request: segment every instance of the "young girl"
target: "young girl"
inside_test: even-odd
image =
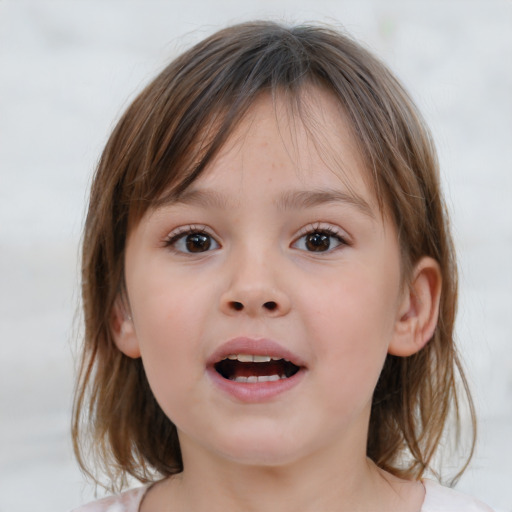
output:
[[[83,507],[79,511],[249,511],[424,512],[489,511],[485,505],[422,477],[430,470],[451,412],[458,423],[457,373],[467,394],[453,339],[457,291],[456,264],[439,182],[435,151],[426,125],[401,85],[383,64],[348,37],[330,29],[311,26],[288,28],[267,21],[237,25],[214,34],[171,63],[134,101],[115,128],[104,151],[92,187],[83,245],[83,298],[85,317],[85,343],[75,403],[73,433],[76,453],[82,468],[92,476],[91,464],[104,470],[114,490],[122,488],[130,474],[146,485]]]

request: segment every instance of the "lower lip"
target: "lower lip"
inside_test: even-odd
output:
[[[207,372],[215,385],[222,391],[241,402],[252,403],[259,403],[267,401],[292,389],[300,383],[305,373],[305,369],[301,369],[291,377],[286,378],[275,381],[265,382],[246,383],[233,381],[223,377],[213,368],[208,368]]]

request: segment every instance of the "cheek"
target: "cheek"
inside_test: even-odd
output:
[[[186,296],[182,298],[173,285],[168,286],[162,281],[153,285],[149,282],[139,288],[139,292],[132,302],[132,309],[136,325],[136,330],[142,350],[163,345],[162,349],[170,344],[174,345],[173,340],[183,339],[190,327],[190,323],[186,320],[190,312],[191,297]]]
[[[197,272],[178,272],[168,264],[165,258],[160,258],[152,265],[140,266],[145,272],[133,273],[131,282],[127,283],[132,308],[142,343],[151,345],[159,341],[165,342],[167,338],[175,340],[187,340],[187,336],[200,330],[203,324],[204,316],[208,314],[214,304],[211,286],[205,286],[204,276]]]
[[[177,279],[164,279],[161,272],[156,279],[146,274],[140,279],[132,280],[131,290],[136,292],[131,294],[131,304],[136,333],[146,374],[154,395],[166,413],[171,412],[180,396],[186,396],[188,387],[204,374],[204,364],[200,356],[203,348],[200,342],[204,335],[205,316],[208,312],[206,307],[214,302],[203,293],[193,292],[202,288],[187,287],[187,294],[182,293],[182,283]]]
[[[398,285],[399,281],[398,274],[393,267],[380,269],[361,265],[352,265],[337,276],[319,286],[315,286],[314,299],[311,295],[311,302],[314,306],[314,316],[324,328],[343,333],[354,329],[354,336],[360,331],[361,336],[372,333],[381,335],[376,337],[382,340],[389,337],[392,332],[397,311]]]
[[[330,385],[339,386],[342,382],[352,389],[358,386],[365,388],[370,395],[381,371],[393,333],[396,313],[396,299],[398,291],[398,272],[392,267],[387,269],[383,267],[366,267],[362,265],[354,265],[341,275],[337,285],[324,286],[324,293],[317,293],[314,312],[309,330],[310,335],[316,340],[316,356],[327,363],[330,369],[324,373],[330,380]]]

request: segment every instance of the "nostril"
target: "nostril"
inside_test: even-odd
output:
[[[277,307],[277,303],[273,301],[268,301],[270,302],[265,302],[263,305],[263,307],[270,311],[274,311]]]
[[[240,302],[233,301],[231,304],[232,308],[237,311],[241,311],[244,307],[242,303]]]

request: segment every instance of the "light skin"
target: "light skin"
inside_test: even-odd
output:
[[[437,262],[425,256],[416,264],[408,287],[404,286],[396,228],[385,212],[381,213],[365,178],[367,173],[348,127],[333,97],[315,88],[303,98],[315,123],[323,125],[322,138],[315,141],[282,99],[260,98],[211,164],[180,199],[146,213],[128,237],[125,264],[127,297],[118,300],[111,320],[117,347],[130,357],[141,357],[152,389],[162,409],[177,427],[184,461],[184,473],[154,486],[143,501],[142,511],[150,510],[339,511],[419,511],[425,493],[420,483],[402,481],[382,471],[365,457],[371,397],[387,354],[407,356],[419,351],[431,337],[437,320],[441,280]],[[271,340],[295,355],[301,366],[294,385],[270,396],[247,400],[220,387],[212,377],[211,359],[227,341],[240,338]]]

